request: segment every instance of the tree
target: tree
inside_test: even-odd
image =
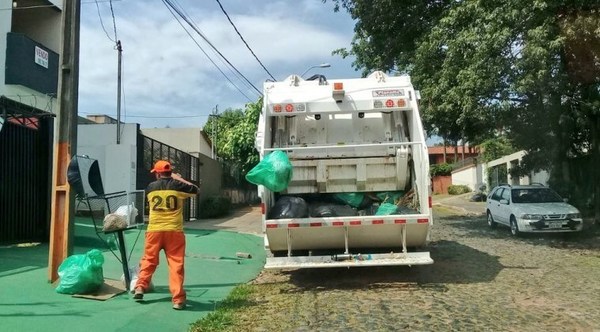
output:
[[[211,133],[214,125],[217,129],[217,142],[216,146],[217,150],[217,154],[223,161],[227,170],[237,184],[245,183],[244,178],[245,174],[257,164],[259,160],[259,156],[254,144],[258,124],[258,120],[262,105],[262,99],[256,102],[246,104],[245,110],[235,109],[229,109],[225,111],[218,117],[211,117],[205,126],[203,130],[209,134]]]
[[[569,190],[580,191],[574,196],[595,197],[596,217],[600,218],[600,171],[592,165],[600,163],[600,3],[590,0],[499,0],[495,1],[477,0],[448,1],[444,0],[403,1],[402,5],[390,0],[332,0],[340,8],[346,9],[357,22],[351,48],[334,51],[343,56],[356,55],[355,67],[366,72],[373,70],[397,70],[411,74],[414,84],[421,90],[423,115],[428,130],[435,129],[442,136],[453,142],[463,137],[471,142],[481,142],[500,133],[508,135],[516,148],[527,150],[521,172],[539,169],[550,169],[555,184],[569,184]],[[575,172],[591,175],[595,188],[573,185]],[[592,158],[595,162],[575,163],[576,158]]]

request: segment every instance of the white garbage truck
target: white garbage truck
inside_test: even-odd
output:
[[[263,105],[256,136],[256,146],[262,160],[269,154],[278,151],[284,152],[292,166],[292,174],[286,189],[274,193],[262,185],[258,186],[263,222],[264,244],[267,251],[266,269],[344,267],[401,265],[423,265],[434,263],[426,247],[433,222],[428,155],[424,131],[418,108],[419,94],[414,90],[409,76],[389,76],[379,70],[364,78],[342,79],[327,79],[320,74],[306,80],[297,75],[292,75],[282,81],[264,83]]]

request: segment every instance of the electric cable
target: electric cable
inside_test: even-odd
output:
[[[262,92],[243,75],[210,41],[201,31],[194,26],[188,17],[172,4],[171,0],[161,0],[166,4],[167,4],[189,25],[199,34],[210,47],[218,53],[220,57],[224,59],[238,74],[242,76],[247,83],[262,97]]]
[[[253,101],[233,82],[211,58],[202,47],[185,27],[177,17],[173,11],[170,7],[166,2],[166,0],[162,0],[162,1],[178,23],[179,23],[184,30],[197,46],[208,59],[223,76],[249,101]],[[132,117],[134,116],[129,116]]]
[[[263,64],[260,59],[259,59],[251,48],[238,30],[237,28],[224,8],[219,0],[215,0],[219,5],[219,6],[238,35],[243,42],[251,53],[261,66],[271,78],[275,81],[277,80],[274,77]]]

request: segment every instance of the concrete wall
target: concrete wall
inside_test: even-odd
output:
[[[451,176],[452,180],[452,185],[465,185],[469,187],[473,191],[477,190],[477,184],[481,181],[477,178],[478,172],[478,168],[475,164],[470,166],[464,167],[455,171],[453,171]]]
[[[141,133],[146,136],[183,151],[199,158],[200,154],[211,157],[211,147],[202,135],[200,128],[144,128]]]
[[[209,196],[217,196],[221,194],[222,182],[222,168],[219,162],[204,155],[200,155],[199,160],[201,164],[200,169],[200,178],[202,181],[201,192],[199,198],[201,201]]]
[[[452,177],[450,176],[434,176],[432,179],[432,190],[433,194],[447,194],[448,192],[448,188],[452,183]]]
[[[90,125],[78,125],[78,134],[77,155],[87,155],[91,158],[98,160],[105,192],[108,193],[120,191],[131,191],[144,188],[135,188],[136,182],[137,154],[136,144],[138,127],[138,124],[121,124],[121,144],[116,145],[116,124],[94,124]]]
[[[517,177],[513,177],[509,174],[511,169],[519,164],[526,153],[525,151],[520,151],[500,158],[483,165],[481,177],[479,177],[483,180],[482,182],[487,184],[487,174],[488,168],[504,164],[506,165],[509,173],[508,176],[509,177],[508,182],[512,185],[527,185],[533,183],[540,183],[544,185],[548,185],[548,181],[550,176],[547,171],[533,172],[527,176]]]

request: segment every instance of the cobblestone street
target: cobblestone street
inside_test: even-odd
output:
[[[600,284],[597,279],[600,274],[600,227],[588,223],[581,234],[532,235],[519,238],[511,237],[508,228],[489,229],[483,217],[456,216],[438,207],[429,250],[435,262],[427,266],[357,269],[321,269],[265,272],[254,282],[252,303],[238,312],[241,324],[232,330],[260,331],[477,331],[600,331]]]

